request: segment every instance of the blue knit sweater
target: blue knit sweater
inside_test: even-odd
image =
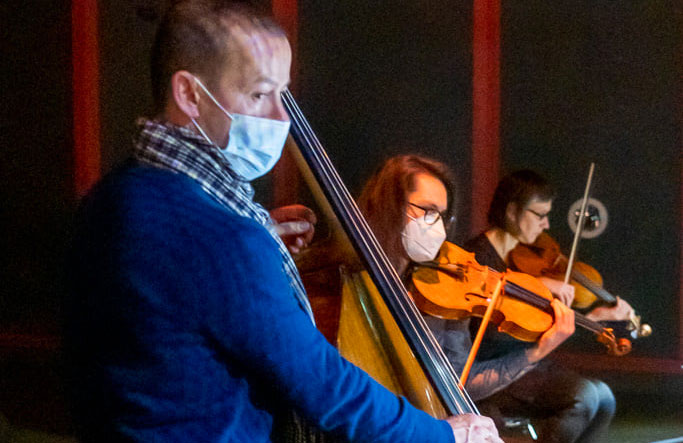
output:
[[[291,406],[323,429],[332,430],[352,440],[380,442],[453,441],[448,423],[436,420],[393,395],[339,355],[318,332],[297,303],[282,270],[275,242],[263,227],[218,205],[196,182],[183,175],[149,167],[129,166],[108,177],[87,199],[82,208],[75,237],[72,262],[74,289],[67,311],[66,346],[72,369],[76,419],[83,439],[97,441],[122,440],[140,441],[225,442],[270,442],[274,415]]]

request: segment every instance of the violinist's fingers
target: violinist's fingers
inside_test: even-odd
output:
[[[555,315],[555,322],[554,326],[561,335],[565,335],[567,337],[573,334],[575,330],[575,324],[574,311],[557,299],[554,299],[551,304]]]
[[[559,293],[557,296],[557,299],[561,301],[565,306],[570,306],[570,302],[571,302],[563,293]]]
[[[602,306],[592,309],[586,316],[587,318],[594,321],[616,321],[631,320],[635,315],[633,308],[624,300],[618,297],[617,298],[617,304],[611,307],[607,306]]]
[[[631,305],[625,300],[617,296],[617,307],[621,318],[625,320],[630,319],[635,316],[635,312]]]
[[[563,281],[541,276],[539,279],[551,292],[554,296],[562,301],[565,305],[570,306],[573,301],[575,292],[573,286],[569,284],[565,284]]]
[[[575,288],[571,285],[562,283],[557,295],[560,300],[563,304],[570,307],[572,303],[575,296]]]
[[[527,350],[526,354],[530,363],[534,363],[540,361],[574,333],[575,328],[574,319],[574,311],[562,303],[559,299],[555,298],[550,302],[554,313],[554,323],[538,340],[536,346]]]

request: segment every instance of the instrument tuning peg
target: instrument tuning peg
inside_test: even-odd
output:
[[[641,324],[639,329],[638,330],[638,336],[641,337],[645,337],[650,336],[652,332],[652,327],[648,324]]]

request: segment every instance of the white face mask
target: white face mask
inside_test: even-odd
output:
[[[409,215],[407,216],[411,219],[405,227],[402,233],[402,242],[408,256],[415,262],[422,262],[429,261],[435,258],[441,246],[446,238],[446,234],[443,222],[441,218],[433,224],[427,224],[424,220],[424,216],[419,218],[414,218]]]
[[[234,113],[230,113],[219,103],[197,77],[196,81],[217,106],[222,111],[232,120],[228,136],[227,146],[221,148],[212,141],[194,119],[191,119],[197,129],[207,141],[218,148],[220,153],[229,163],[234,172],[248,182],[264,175],[269,172],[280,158],[290,127],[289,122],[257,117]]]

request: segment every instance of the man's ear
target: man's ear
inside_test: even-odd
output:
[[[199,94],[197,88],[197,83],[193,75],[187,71],[182,70],[174,73],[171,78],[172,96],[177,107],[187,116],[191,118],[195,118],[199,117],[198,105],[199,101]]]

